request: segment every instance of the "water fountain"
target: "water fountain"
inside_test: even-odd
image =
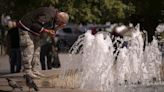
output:
[[[81,61],[77,64],[72,64],[71,68],[76,65],[76,70],[81,70],[78,73],[80,79],[77,82],[80,88],[83,89],[89,89],[98,91],[111,92],[135,92],[136,88],[140,86],[143,87],[150,85],[161,85],[161,74],[160,69],[162,61],[162,53],[159,51],[158,46],[158,41],[154,38],[153,42],[145,45],[145,51],[143,47],[144,43],[144,41],[139,26],[136,26],[136,27],[132,29],[131,37],[126,37],[122,39],[121,38],[117,38],[117,40],[120,40],[121,44],[118,44],[117,52],[118,51],[120,53],[116,54],[112,52],[116,49],[113,46],[112,38],[111,38],[110,34],[106,33],[97,33],[96,35],[92,35],[90,31],[88,31],[85,35],[81,36],[73,46],[70,51],[72,54],[76,54],[77,56],[78,51],[81,57]],[[126,41],[128,42],[128,46],[126,47],[122,47],[122,44]],[[141,91],[136,91],[138,92],[144,92],[142,89]],[[67,64],[67,69],[70,68]],[[115,60],[116,55],[117,56],[117,60]],[[148,92],[150,91],[148,88]]]
[[[130,36],[126,35],[123,39],[118,37],[113,42],[113,37],[110,33],[106,32],[101,32],[94,35],[91,34],[91,31],[87,31],[83,36],[82,34],[75,43],[70,50],[70,54],[66,57],[66,62],[62,63],[60,70],[46,71],[47,75],[51,75],[46,78],[35,80],[39,87],[45,87],[58,88],[67,89],[69,88],[78,90],[80,87],[80,92],[88,91],[86,92],[92,92],[96,91],[100,92],[163,92],[164,82],[163,83],[164,77],[164,68],[162,65],[162,54],[158,48],[158,41],[154,38],[151,44],[146,42],[146,45],[144,49],[144,44],[143,35],[140,31],[139,25],[131,29]],[[24,82],[21,75],[16,74],[11,76],[12,78],[14,75],[22,86]],[[112,45],[117,44],[117,49]],[[125,42],[129,42],[123,47]],[[121,42],[118,45],[117,41]],[[0,85],[8,85],[6,84],[0,84]],[[10,77],[8,74],[7,77]],[[0,81],[1,82],[6,82]]]

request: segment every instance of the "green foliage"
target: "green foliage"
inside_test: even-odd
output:
[[[162,0],[158,0],[154,1],[150,0],[146,1],[148,0],[1,0],[0,7],[0,14],[7,13],[5,14],[9,14],[13,17],[11,18],[20,18],[26,13],[39,7],[46,6],[53,6],[59,9],[59,10],[68,12],[70,16],[70,22],[81,23],[79,22],[92,23],[105,23],[106,21],[117,22],[128,22],[130,18],[132,15],[137,16],[137,15],[146,17],[149,16],[156,16],[156,18],[163,19],[161,16],[161,10],[164,9],[164,1]]]

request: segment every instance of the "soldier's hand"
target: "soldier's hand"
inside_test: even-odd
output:
[[[49,30],[49,35],[53,37],[55,35],[55,31],[53,30]]]
[[[49,36],[54,36],[55,35],[55,31],[54,30],[44,29],[45,32],[47,32]]]

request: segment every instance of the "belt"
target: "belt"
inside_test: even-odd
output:
[[[19,23],[21,27],[19,28],[22,28],[27,31],[35,35],[40,36],[40,34],[33,31],[22,23],[21,21],[17,22]]]

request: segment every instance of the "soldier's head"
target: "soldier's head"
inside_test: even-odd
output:
[[[61,29],[63,27],[68,23],[69,19],[69,15],[65,12],[61,12],[57,13],[56,25],[60,27]]]

